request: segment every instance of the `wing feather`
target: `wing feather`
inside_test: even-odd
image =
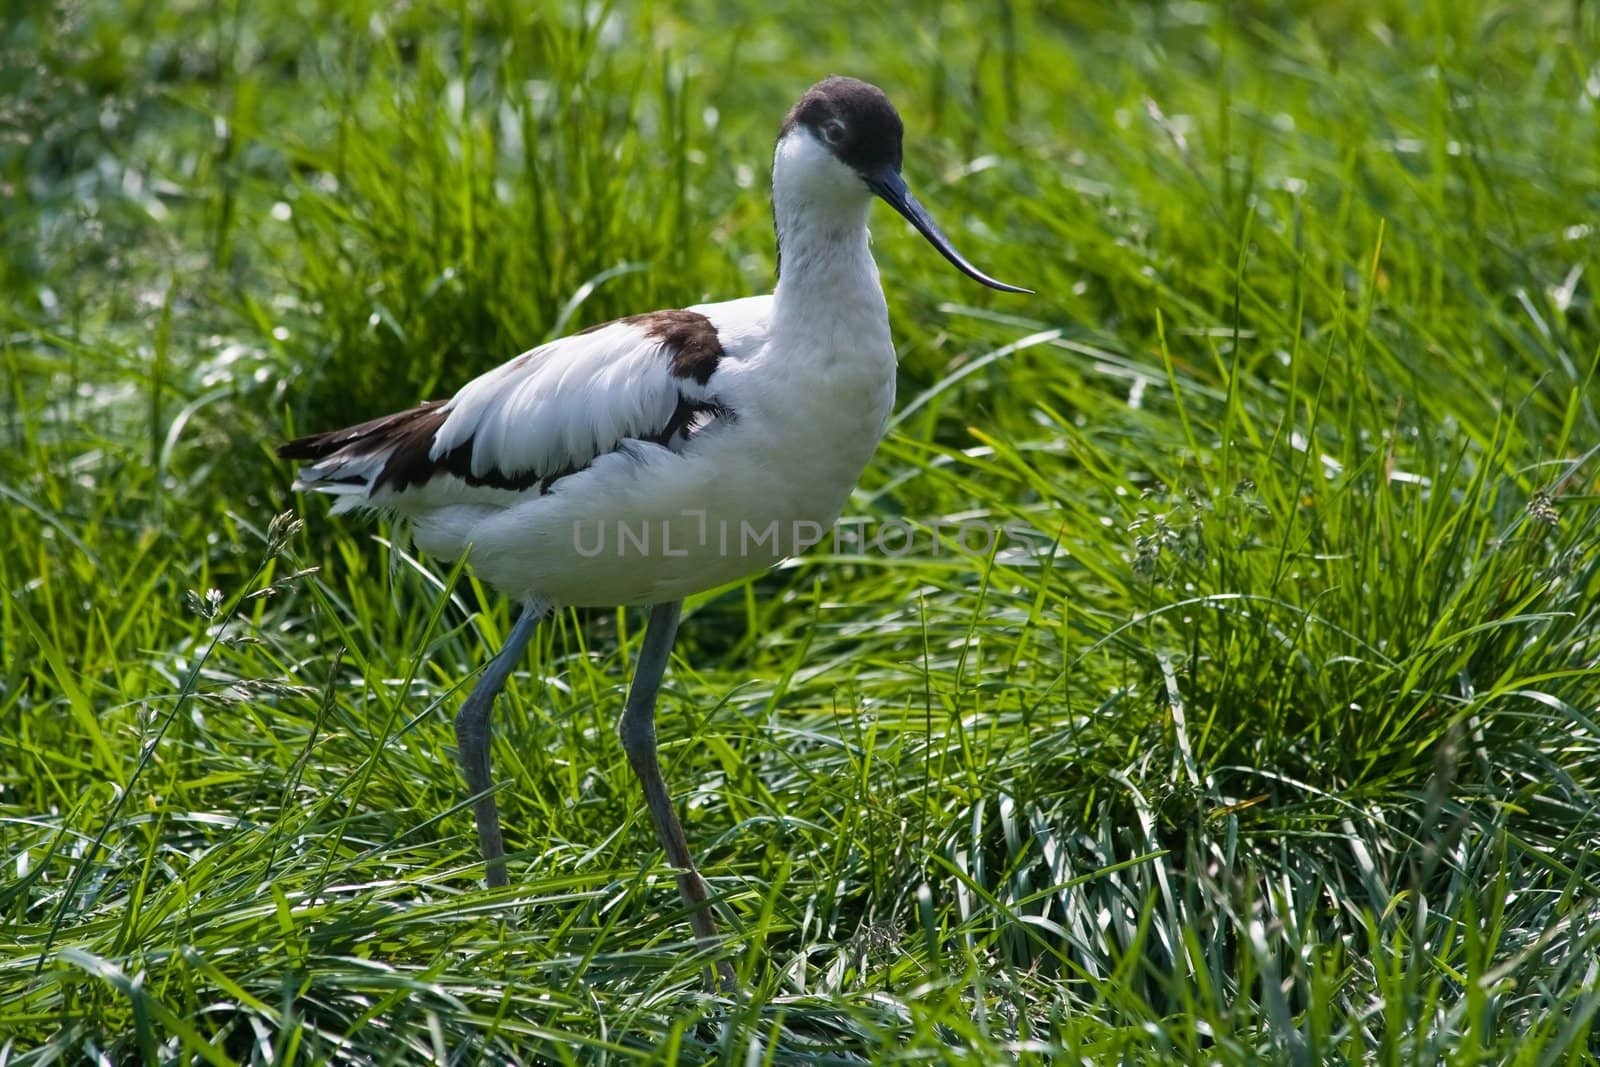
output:
[[[750,303],[737,301],[682,311],[659,312],[616,321],[535,348],[468,383],[453,397],[337,431],[300,438],[279,448],[280,456],[311,461],[301,469],[294,487],[336,495],[335,513],[365,506],[408,514],[454,504],[506,504],[536,487],[540,491],[634,439],[670,446],[712,416],[729,414],[716,398],[712,373],[723,353],[717,327],[707,313]],[[751,309],[738,316],[743,330]]]

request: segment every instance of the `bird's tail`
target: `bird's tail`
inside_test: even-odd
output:
[[[371,497],[425,456],[446,416],[445,401],[429,401],[416,408],[375,419],[347,428],[304,436],[278,446],[279,458],[310,461],[299,469],[292,489],[326,493],[337,497],[331,511],[336,514],[374,503]]]

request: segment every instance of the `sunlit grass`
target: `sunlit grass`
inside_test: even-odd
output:
[[[1,29],[0,107],[26,135],[0,134],[0,435],[0,1048],[6,1061],[767,1062],[1584,1062],[1595,1056],[1600,685],[1595,678],[1599,146],[1593,10],[1471,4],[1107,8],[1068,17],[1034,3],[907,12],[830,7],[519,9],[505,3],[139,8],[108,1]],[[294,498],[272,442],[439,395],[533,342],[622,313],[758,291],[772,279],[766,157],[783,107],[830,70],[878,80],[906,114],[908,181],[976,263],[1040,292],[1025,300],[977,291],[885,211],[873,223],[902,362],[899,414],[850,509],[868,533],[691,604],[661,699],[666,772],[721,912],[743,992],[712,997],[614,729],[643,618],[616,612],[563,613],[545,628],[499,708],[495,756],[514,884],[485,891],[447,719],[509,625],[509,610],[465,575],[411,555],[395,532]],[[947,535],[965,521],[1006,531],[964,552]],[[873,547],[888,523],[914,532],[905,555]]]

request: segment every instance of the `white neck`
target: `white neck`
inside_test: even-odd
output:
[[[829,333],[828,324],[855,331],[870,323],[881,323],[883,336],[887,339],[887,315],[877,269],[870,252],[867,219],[872,195],[858,177],[806,134],[795,132],[780,141],[775,158],[773,200],[780,261],[774,304],[774,330],[797,328],[812,335]]]
[[[784,203],[781,199],[775,203],[780,273],[775,292],[778,303],[836,297],[865,290],[880,291],[877,269],[871,256],[866,221],[868,202],[827,215],[807,207]]]

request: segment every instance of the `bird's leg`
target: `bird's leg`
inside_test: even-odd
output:
[[[503,842],[497,808],[490,781],[490,713],[495,699],[522,656],[546,610],[542,604],[525,605],[504,645],[488,665],[479,681],[460,709],[455,721],[459,755],[473,800],[476,824],[481,847],[487,866],[487,882],[490,888],[507,885]]]
[[[669,863],[676,868],[679,891],[689,910],[689,918],[697,942],[704,949],[715,950],[720,942],[704,883],[696,870],[683,832],[661,774],[657,755],[655,709],[658,690],[668,661],[681,610],[681,600],[653,607],[619,727],[622,745],[634,771],[643,786],[647,806]],[[736,980],[730,963],[718,959],[716,967],[724,988],[731,988]]]

